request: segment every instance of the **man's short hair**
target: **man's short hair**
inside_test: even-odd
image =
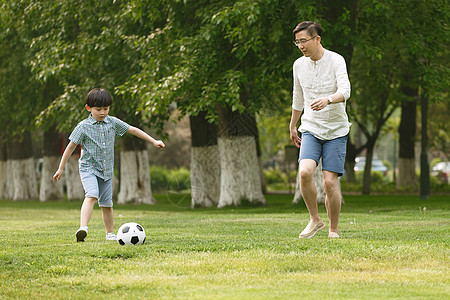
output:
[[[112,97],[110,93],[105,89],[101,88],[95,88],[90,91],[86,97],[86,105],[90,107],[104,107],[111,106],[112,102]]]
[[[307,21],[305,21],[300,23],[294,28],[293,33],[294,39],[295,41],[295,37],[296,33],[301,31],[306,30],[308,34],[312,37],[316,35],[321,36],[322,36],[322,29],[319,23],[315,22]]]

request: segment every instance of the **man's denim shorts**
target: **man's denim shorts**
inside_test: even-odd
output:
[[[302,132],[299,161],[303,159],[313,159],[318,166],[320,158],[322,156],[322,169],[333,172],[338,173],[338,176],[343,176],[345,161],[348,135],[330,140],[322,140],[317,138],[308,132]]]
[[[98,203],[99,207],[113,207],[112,194],[112,179],[106,180],[106,181],[101,178],[90,172],[80,170],[80,176],[83,187],[85,191],[85,197],[90,197],[98,199]]]

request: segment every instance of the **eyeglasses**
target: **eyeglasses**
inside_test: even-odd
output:
[[[317,35],[309,39],[303,40],[295,40],[294,43],[296,46],[303,45],[304,45],[309,41],[315,38],[316,36],[317,38]]]

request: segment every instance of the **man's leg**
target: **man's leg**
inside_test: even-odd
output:
[[[323,181],[326,194],[326,203],[325,203],[330,224],[330,232],[338,233],[338,224],[339,216],[341,208],[341,196],[338,187],[338,174],[334,172],[323,170]]]
[[[308,209],[310,216],[311,220],[315,223],[321,222],[318,212],[317,197],[317,192],[316,187],[314,183],[314,178],[313,178],[316,166],[316,162],[311,159],[302,159],[300,162],[300,182],[301,192],[305,203]]]

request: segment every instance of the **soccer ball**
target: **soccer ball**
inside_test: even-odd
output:
[[[145,242],[146,236],[144,229],[142,226],[134,222],[130,222],[122,225],[119,229],[117,235],[117,239],[120,245],[133,245],[142,244]]]

